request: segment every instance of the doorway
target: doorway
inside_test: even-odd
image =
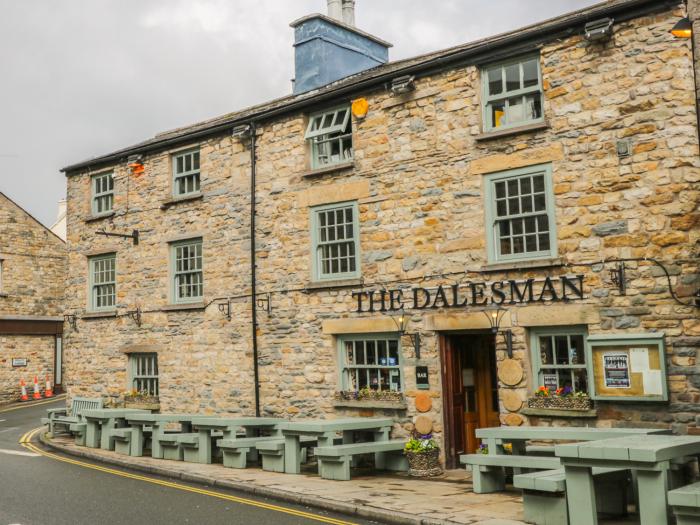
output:
[[[440,343],[442,363],[444,412],[445,446],[447,466],[453,468],[459,466],[458,460],[459,454],[476,452],[480,444],[474,433],[478,428],[500,426],[497,373],[495,350],[495,337],[490,333],[470,333],[468,334],[445,334],[440,336]]]

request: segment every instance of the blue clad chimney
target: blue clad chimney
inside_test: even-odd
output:
[[[392,44],[359,30],[353,26],[354,21],[353,0],[343,0],[342,12],[338,0],[329,0],[329,14],[338,18],[317,14],[310,15],[294,21],[291,25],[295,31],[295,68],[294,93],[300,93],[321,87],[346,77],[386,63],[388,59],[388,49]]]

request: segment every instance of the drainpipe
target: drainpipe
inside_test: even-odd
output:
[[[699,107],[700,95],[700,65],[696,56],[696,47],[700,48],[700,0],[688,0],[686,5],[687,15],[691,23],[691,37],[690,41],[692,56],[692,69],[694,84],[694,95],[696,114],[697,135],[700,140],[700,111]]]
[[[255,122],[250,122],[250,131],[251,141],[250,146],[251,182],[250,195],[251,201],[250,216],[250,250],[251,272],[251,313],[252,335],[253,359],[254,381],[255,413],[256,417],[260,417],[260,391],[259,378],[258,355],[257,328],[258,329],[256,303],[256,238],[255,234],[256,198],[256,127]]]

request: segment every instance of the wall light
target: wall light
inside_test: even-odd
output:
[[[507,310],[497,304],[493,303],[487,307],[483,311],[489,322],[492,334],[497,335],[499,331],[503,333],[506,344],[507,357],[512,358],[513,354],[512,343],[512,332],[510,329],[504,330],[500,330],[500,324]]]
[[[420,334],[416,333],[410,334],[406,332],[410,320],[409,317],[401,307],[398,317],[390,316],[396,326],[398,331],[401,336],[405,335],[409,337],[413,346],[416,359],[421,359],[420,350]]]
[[[677,22],[670,31],[672,35],[678,38],[692,38],[692,25],[688,17],[684,17]]]

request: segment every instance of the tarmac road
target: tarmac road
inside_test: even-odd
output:
[[[143,479],[130,479],[115,473],[103,472],[88,467],[90,461],[74,458],[70,463],[36,453],[18,443],[28,431],[37,428],[47,408],[64,406],[63,399],[34,406],[15,406],[0,408],[0,525],[15,525],[138,524],[159,525],[190,524],[265,525],[269,524],[292,525],[330,524],[337,525],[377,525],[372,522],[274,501],[254,498],[219,488],[214,488],[138,473]],[[171,481],[177,484],[204,490],[204,494],[158,484],[163,481]],[[111,466],[112,471],[127,472]],[[264,508],[255,505],[262,503]]]

